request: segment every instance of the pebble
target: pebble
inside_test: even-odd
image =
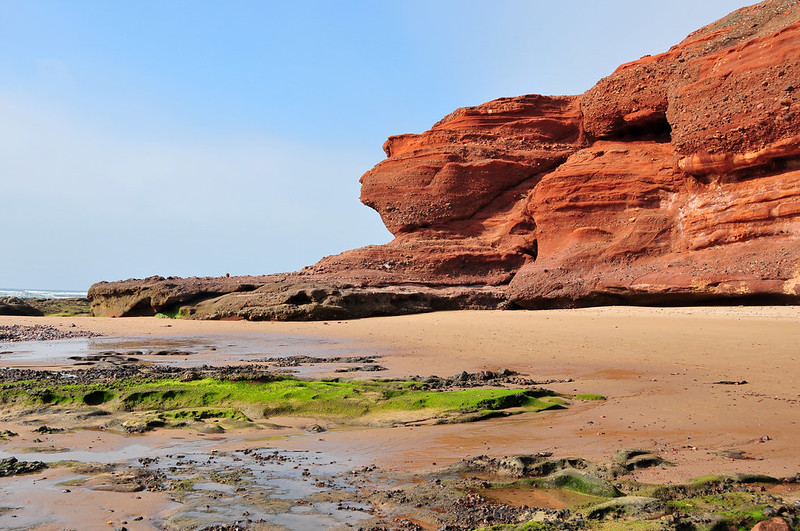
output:
[[[31,326],[19,325],[0,326],[0,342],[41,341],[100,336],[100,334],[91,331],[75,330],[61,330],[51,325],[35,325]]]

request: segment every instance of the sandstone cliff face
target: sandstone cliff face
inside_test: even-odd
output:
[[[390,137],[384,145],[387,159],[362,176],[361,202],[378,211],[386,226],[397,237],[387,245],[362,248],[324,259],[307,271],[312,273],[342,276],[368,275],[373,284],[379,278],[381,284],[422,283],[433,285],[498,285],[508,283],[517,269],[537,255],[534,220],[526,213],[527,195],[547,173],[561,164],[582,145],[579,98],[534,96],[500,99],[475,107],[459,109],[422,134]]]
[[[742,9],[696,32],[666,53],[623,65],[582,96],[583,127],[593,145],[577,153],[544,179],[530,197],[529,214],[536,221],[539,259],[522,267],[510,284],[508,296],[523,307],[605,302],[661,303],[732,300],[795,301],[797,296],[798,244],[800,229],[797,172],[800,167],[800,105],[796,88],[800,78],[800,5],[795,1],[773,1]]]
[[[383,146],[388,159],[361,177],[361,199],[363,203],[377,210],[389,230],[395,235],[416,231],[423,228],[436,228],[462,235],[479,235],[487,230],[480,223],[516,202],[513,193],[520,194],[533,188],[543,174],[563,163],[581,144],[580,100],[575,97],[548,97],[535,95],[496,100],[480,106],[460,109],[452,113],[421,135],[406,134],[389,138]]]
[[[184,307],[184,313],[198,318],[305,319],[347,318],[456,308],[541,307],[604,303],[778,302],[800,302],[800,1],[771,0],[738,11],[692,34],[665,53],[625,64],[581,96],[555,97],[532,95],[501,99],[453,112],[424,133],[394,136],[383,145],[388,158],[361,177],[363,203],[377,210],[395,238],[390,244],[361,248],[326,258],[297,273],[240,279],[153,279],[97,284],[89,291],[97,315],[138,315]]]

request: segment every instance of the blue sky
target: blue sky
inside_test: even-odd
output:
[[[0,196],[4,211],[0,288],[85,289],[94,282],[160,274],[186,276],[257,274],[296,270],[327,255],[392,239],[377,214],[358,202],[360,176],[385,157],[380,147],[388,135],[423,131],[455,108],[526,93],[578,94],[625,62],[664,51],[692,31],[749,2],[726,0],[656,2],[612,1],[399,1],[395,2],[139,1],[135,2],[0,0]]]

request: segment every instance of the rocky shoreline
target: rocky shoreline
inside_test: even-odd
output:
[[[62,498],[80,496],[82,491],[117,492],[140,498],[143,493],[163,494],[178,507],[163,519],[146,513],[112,516],[107,524],[118,530],[134,529],[139,522],[165,530],[260,530],[280,528],[289,514],[301,514],[308,527],[323,525],[330,529],[389,530],[503,531],[610,530],[627,529],[660,530],[690,530],[751,529],[758,531],[798,529],[800,477],[775,478],[753,475],[703,477],[685,484],[656,485],[632,480],[631,471],[671,465],[659,457],[638,449],[619,451],[604,462],[591,462],[578,458],[556,459],[547,454],[509,456],[504,458],[474,457],[449,466],[413,473],[382,469],[375,465],[352,467],[329,456],[306,452],[288,452],[267,446],[220,451],[197,451],[128,460],[116,463],[24,462],[11,458],[0,461],[0,476],[39,473],[43,468],[72,470],[75,478],[60,484]],[[287,489],[287,495],[273,496],[276,483]],[[59,435],[59,430],[38,428],[33,432]],[[20,508],[4,508],[15,513]]]
[[[315,404],[300,417],[242,418],[242,400],[229,394],[237,385],[249,392],[288,377],[279,371],[325,366],[328,374],[338,367],[384,365],[392,373],[392,355],[340,355],[253,356],[248,365],[181,368],[170,365],[174,356],[184,357],[189,350],[164,351],[155,363],[132,359],[143,348],[134,342],[125,350],[74,356],[73,365],[56,370],[6,369],[0,371],[0,416],[6,430],[0,434],[0,486],[5,501],[0,506],[0,528],[32,529],[65,503],[82,507],[82,521],[120,530],[328,528],[333,529],[565,530],[616,531],[621,529],[660,530],[800,529],[800,478],[787,461],[787,474],[760,475],[758,456],[780,449],[770,437],[746,445],[732,432],[727,444],[699,449],[684,433],[675,447],[660,443],[646,448],[628,446],[623,433],[611,435],[602,397],[570,395],[586,385],[568,378],[534,377],[510,368],[480,368],[483,360],[439,378],[428,372],[402,379],[421,392],[439,394],[507,389],[514,402],[517,393],[544,385],[559,386],[570,405],[564,410],[525,414],[515,416],[536,428],[524,439],[511,430],[510,417],[462,417],[462,438],[431,440],[432,430],[450,430],[453,424],[407,422],[407,417],[394,427],[346,426],[321,412],[331,410],[319,387],[307,396]],[[740,405],[737,419],[757,400],[777,400],[782,392],[770,384],[768,398],[760,394],[759,375],[718,373],[671,374],[668,367],[663,373],[648,373],[643,389],[661,385],[657,380],[670,380],[669,390],[699,378],[706,391],[732,395]],[[425,444],[449,444],[433,463],[402,468],[380,461],[380,444],[399,444],[399,437],[409,437],[415,452]],[[581,420],[565,433],[577,441],[572,451],[528,453],[556,432],[549,429],[568,422],[574,409]],[[703,473],[724,468],[723,474],[667,481],[663,475],[684,464],[685,456],[703,454]],[[466,439],[484,439],[497,430],[515,442],[500,454],[490,445],[480,447],[492,455],[464,450]],[[359,379],[327,377],[327,385],[365,394]],[[226,324],[179,322],[163,329],[165,321],[152,319],[150,333],[177,328]],[[379,447],[368,457],[343,449],[364,439]],[[188,396],[193,386],[201,386],[205,405],[175,402]],[[415,323],[416,327],[442,328],[445,315]],[[268,324],[228,323],[237,330],[263,330]],[[352,329],[356,322],[318,324],[319,329]],[[588,459],[586,452],[599,444],[615,449]],[[774,335],[777,327],[796,322],[795,315],[767,326]],[[405,385],[381,389],[394,396]],[[543,324],[529,327],[541,340]],[[614,318],[599,325],[615,331]],[[731,321],[745,328],[740,312]],[[774,425],[764,432],[781,439]],[[223,333],[220,344],[230,343],[230,332]],[[657,401],[681,403],[674,395]],[[728,337],[732,333],[723,320],[720,327]],[[738,463],[746,464],[748,472],[736,472]],[[682,333],[687,333],[686,320],[678,320]],[[726,369],[737,355],[725,355]],[[455,335],[447,329],[442,331],[451,343]],[[700,324],[707,333],[714,319]],[[315,380],[298,380],[313,389]],[[424,366],[418,362],[408,365],[411,371]],[[647,424],[635,429],[650,434]],[[31,488],[35,498],[23,497]],[[531,356],[527,347],[519,357]]]

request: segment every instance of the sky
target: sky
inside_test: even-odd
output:
[[[692,31],[752,2],[725,0],[646,2],[627,0],[499,0],[295,1],[291,2],[186,0],[119,2],[80,0],[0,0],[0,200],[3,216],[0,244],[0,288],[86,290],[93,282],[151,276],[205,276],[263,274],[296,270],[343,250],[392,240],[376,212],[359,203],[359,177],[385,157],[381,145],[390,134],[421,133],[456,108],[521,94],[580,94],[622,63],[668,50]]]

